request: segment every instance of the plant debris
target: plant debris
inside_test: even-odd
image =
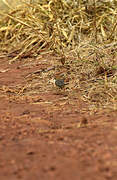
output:
[[[49,1],[45,0],[35,0],[37,1],[24,2],[7,12],[0,12],[1,19],[0,20],[0,53],[2,58],[6,56],[9,58],[9,62],[12,63],[17,60],[29,57],[39,58],[41,55],[48,54],[52,54],[60,59],[59,63],[66,69],[65,76],[70,81],[69,90],[72,96],[77,89],[80,91],[82,99],[90,104],[90,109],[94,111],[100,107],[110,107],[116,109],[117,107],[117,36],[117,0],[107,0],[103,1],[97,0],[79,0],[81,1],[73,0],[53,0]]]

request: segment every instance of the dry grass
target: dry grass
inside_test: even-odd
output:
[[[79,89],[82,95],[83,100],[87,101],[91,105],[90,108],[94,110],[98,107],[110,107],[113,109],[117,109],[117,36],[117,0],[112,1],[108,0],[103,1],[99,0],[60,0],[39,0],[35,2],[24,3],[17,7],[17,8],[6,13],[1,12],[2,17],[0,21],[0,49],[1,57],[6,56],[10,57],[10,64],[20,58],[23,58],[27,54],[37,58],[41,54],[53,53],[65,59],[63,63],[65,67],[71,66],[66,74],[72,83],[71,91]],[[17,54],[13,58],[13,53]]]

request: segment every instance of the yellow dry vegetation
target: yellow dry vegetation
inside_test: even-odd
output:
[[[22,57],[27,53],[31,53],[33,57],[37,57],[41,54],[49,54],[53,53],[61,57],[65,57],[65,65],[70,65],[71,69],[69,74],[67,74],[72,81],[74,78],[74,88],[79,88],[81,92],[83,100],[88,101],[91,105],[92,109],[103,104],[103,107],[110,106],[115,109],[117,108],[117,35],[117,0],[105,0],[103,1],[97,0],[36,0],[36,1],[32,0],[26,2],[22,1],[22,3],[15,7],[11,8],[7,12],[1,11],[0,14],[1,17],[0,22],[0,51],[1,57],[8,56],[11,63]],[[10,55],[15,52],[16,56],[10,59]]]

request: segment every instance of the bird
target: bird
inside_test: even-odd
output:
[[[56,86],[60,88],[61,89],[63,89],[65,86],[66,85],[69,83],[65,83],[65,79],[64,78],[60,76],[56,76],[54,81]]]
[[[55,85],[61,89],[64,88],[65,85],[64,80],[65,79],[55,79]]]

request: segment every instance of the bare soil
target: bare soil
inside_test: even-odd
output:
[[[47,86],[43,83],[46,76],[43,77],[41,71],[50,67],[51,67],[51,61],[40,60],[24,59],[11,64],[10,65],[7,58],[2,58],[0,61],[0,134],[0,180],[15,180],[19,179],[26,180],[72,180],[117,180],[117,111],[103,111],[92,114],[86,109],[88,105],[79,98],[81,97],[69,96],[66,92],[67,90],[60,92],[56,89],[52,83],[46,82]]]

